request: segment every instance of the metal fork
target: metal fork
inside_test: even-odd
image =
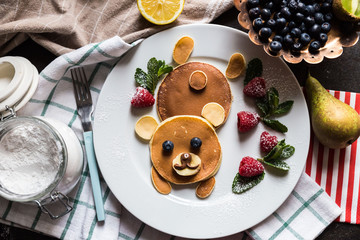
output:
[[[84,132],[83,135],[84,136],[85,148],[89,169],[94,199],[96,212],[98,221],[105,221],[105,216],[104,205],[102,197],[98,170],[96,160],[94,149],[93,140],[93,136],[91,120],[91,116],[93,111],[93,107],[91,95],[90,90],[84,70],[82,67],[71,68],[70,70],[73,82],[74,90],[78,113],[80,116],[81,121]]]

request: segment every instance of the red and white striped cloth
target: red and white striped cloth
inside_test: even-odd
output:
[[[356,224],[360,224],[360,151],[359,140],[346,148],[342,149],[330,149],[319,143],[315,135],[312,132],[311,136],[309,152],[305,168],[305,172],[321,186],[343,211],[343,212],[336,220],[340,222],[346,222]],[[360,93],[356,93],[330,90],[329,92],[338,99],[348,104],[352,107],[359,113],[360,111]]]

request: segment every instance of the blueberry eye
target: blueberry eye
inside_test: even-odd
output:
[[[202,142],[200,138],[196,137],[195,137],[191,139],[190,144],[192,148],[200,148],[202,144]]]
[[[169,152],[173,150],[174,146],[174,145],[172,141],[167,140],[163,142],[162,147],[164,151]]]

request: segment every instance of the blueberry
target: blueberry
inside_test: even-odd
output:
[[[324,46],[326,43],[328,39],[328,37],[326,33],[320,33],[318,38],[321,45],[322,46]]]
[[[314,38],[318,37],[319,33],[320,35],[321,29],[320,25],[316,24],[313,25],[313,26],[309,28],[309,32],[310,36],[312,36]]]
[[[270,28],[271,30],[275,30],[276,26],[276,21],[274,19],[270,19],[266,22],[265,26]]]
[[[321,46],[320,42],[318,41],[312,41],[310,44],[309,48],[309,52],[312,53],[317,53],[319,50]]]
[[[275,13],[274,12],[274,17],[272,17],[276,20],[280,18],[284,18],[283,17],[280,11]]]
[[[303,22],[304,18],[304,14],[298,12],[298,13],[295,14],[294,20],[296,23],[300,23]]]
[[[275,53],[279,52],[282,48],[282,44],[278,41],[272,41],[270,44],[269,48],[271,49],[269,50]]]
[[[290,30],[288,26],[285,26],[283,29],[278,32],[278,34],[281,34],[279,35],[284,36],[289,33]]]
[[[304,20],[304,22],[307,28],[308,26],[308,28],[314,25],[315,24],[315,20],[314,17],[310,16],[307,16]]]
[[[289,29],[292,29],[296,27],[297,25],[294,21],[290,21],[288,24]]]
[[[264,23],[262,19],[261,18],[257,18],[253,20],[253,27],[255,31],[259,31],[264,25]]]
[[[294,43],[294,41],[291,35],[289,34],[285,35],[285,36],[283,40],[284,46],[289,47]]]
[[[274,5],[276,6],[280,6],[282,4],[282,0],[273,0]]]
[[[300,42],[305,46],[309,44],[311,40],[311,38],[309,34],[307,33],[302,33],[299,39]]]
[[[313,3],[313,6],[315,10],[315,12],[319,12],[321,9],[321,5],[319,3],[315,3],[314,5]]]
[[[287,6],[288,1],[287,3],[287,1],[289,0],[282,0],[282,1],[280,5],[282,8]]]
[[[327,22],[330,22],[333,18],[333,14],[329,12],[330,13],[326,13],[324,16],[324,20]]]
[[[325,0],[324,2],[331,4],[333,3],[333,0]]]
[[[322,13],[329,13],[330,12],[332,7],[330,3],[325,2],[321,5],[321,9]]]
[[[298,6],[298,2],[295,0],[290,0],[287,5],[289,9],[291,12],[295,12],[297,10]]]
[[[263,8],[260,13],[262,19],[266,21],[266,20],[270,19],[271,15],[271,13],[270,9],[264,8]]]
[[[326,33],[328,33],[331,29],[331,24],[327,22],[324,22],[321,26],[321,32]]]
[[[304,14],[306,5],[302,2],[299,2],[298,5],[297,11],[300,13]]]
[[[289,20],[291,18],[292,14],[289,9],[288,7],[283,7],[280,12],[281,12],[282,16],[286,19]]]
[[[315,7],[314,9],[313,5],[307,5],[305,8],[304,15],[309,16],[313,15],[315,12]]]
[[[259,0],[248,0],[246,4],[247,4],[247,8],[250,9],[256,7],[258,7],[259,3]]]
[[[261,11],[259,7],[254,7],[256,8],[251,8],[248,13],[250,18],[250,19],[254,19],[260,16],[260,13]]]
[[[276,19],[276,28],[279,30],[283,29],[286,25],[287,22],[286,19],[281,17],[281,18]]]
[[[272,41],[276,41],[282,43],[283,41],[283,37],[279,35],[275,35],[272,40]]]
[[[291,50],[295,52],[297,52],[302,51],[300,50],[304,47],[303,46],[300,42],[296,42],[292,44],[294,45],[291,46]]]
[[[317,24],[322,24],[324,21],[324,15],[322,13],[318,12],[314,14],[314,19]]]
[[[274,3],[270,1],[271,2],[266,2],[264,6],[264,8],[269,9],[272,13],[274,10]]]
[[[190,144],[192,148],[200,148],[202,144],[202,142],[200,138],[196,137],[195,137],[191,139]]]
[[[266,40],[271,36],[272,32],[272,30],[270,28],[266,27],[262,27],[259,32],[259,36],[264,40]]]
[[[293,38],[299,38],[301,35],[301,30],[300,29],[295,27],[296,28],[293,28],[290,32],[290,33]]]
[[[167,140],[163,142],[162,147],[164,151],[169,152],[173,150],[174,146],[173,142],[169,140]]]
[[[303,32],[307,32],[307,28],[304,22],[302,22],[299,27],[299,29]]]

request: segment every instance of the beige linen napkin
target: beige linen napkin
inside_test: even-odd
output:
[[[114,36],[119,36],[127,42],[132,42],[137,39],[145,37],[167,28],[179,25],[197,22],[198,23],[208,23],[233,6],[233,0],[185,0],[185,6],[183,12],[176,21],[168,25],[162,26],[158,26],[151,23],[144,19],[138,10],[136,0],[111,0],[101,1],[79,0],[54,0],[50,1],[38,0],[17,1],[9,0],[2,0],[0,4],[0,55],[4,55],[12,49],[23,42],[29,37],[56,55],[60,55],[71,51],[91,43],[99,42]]]

